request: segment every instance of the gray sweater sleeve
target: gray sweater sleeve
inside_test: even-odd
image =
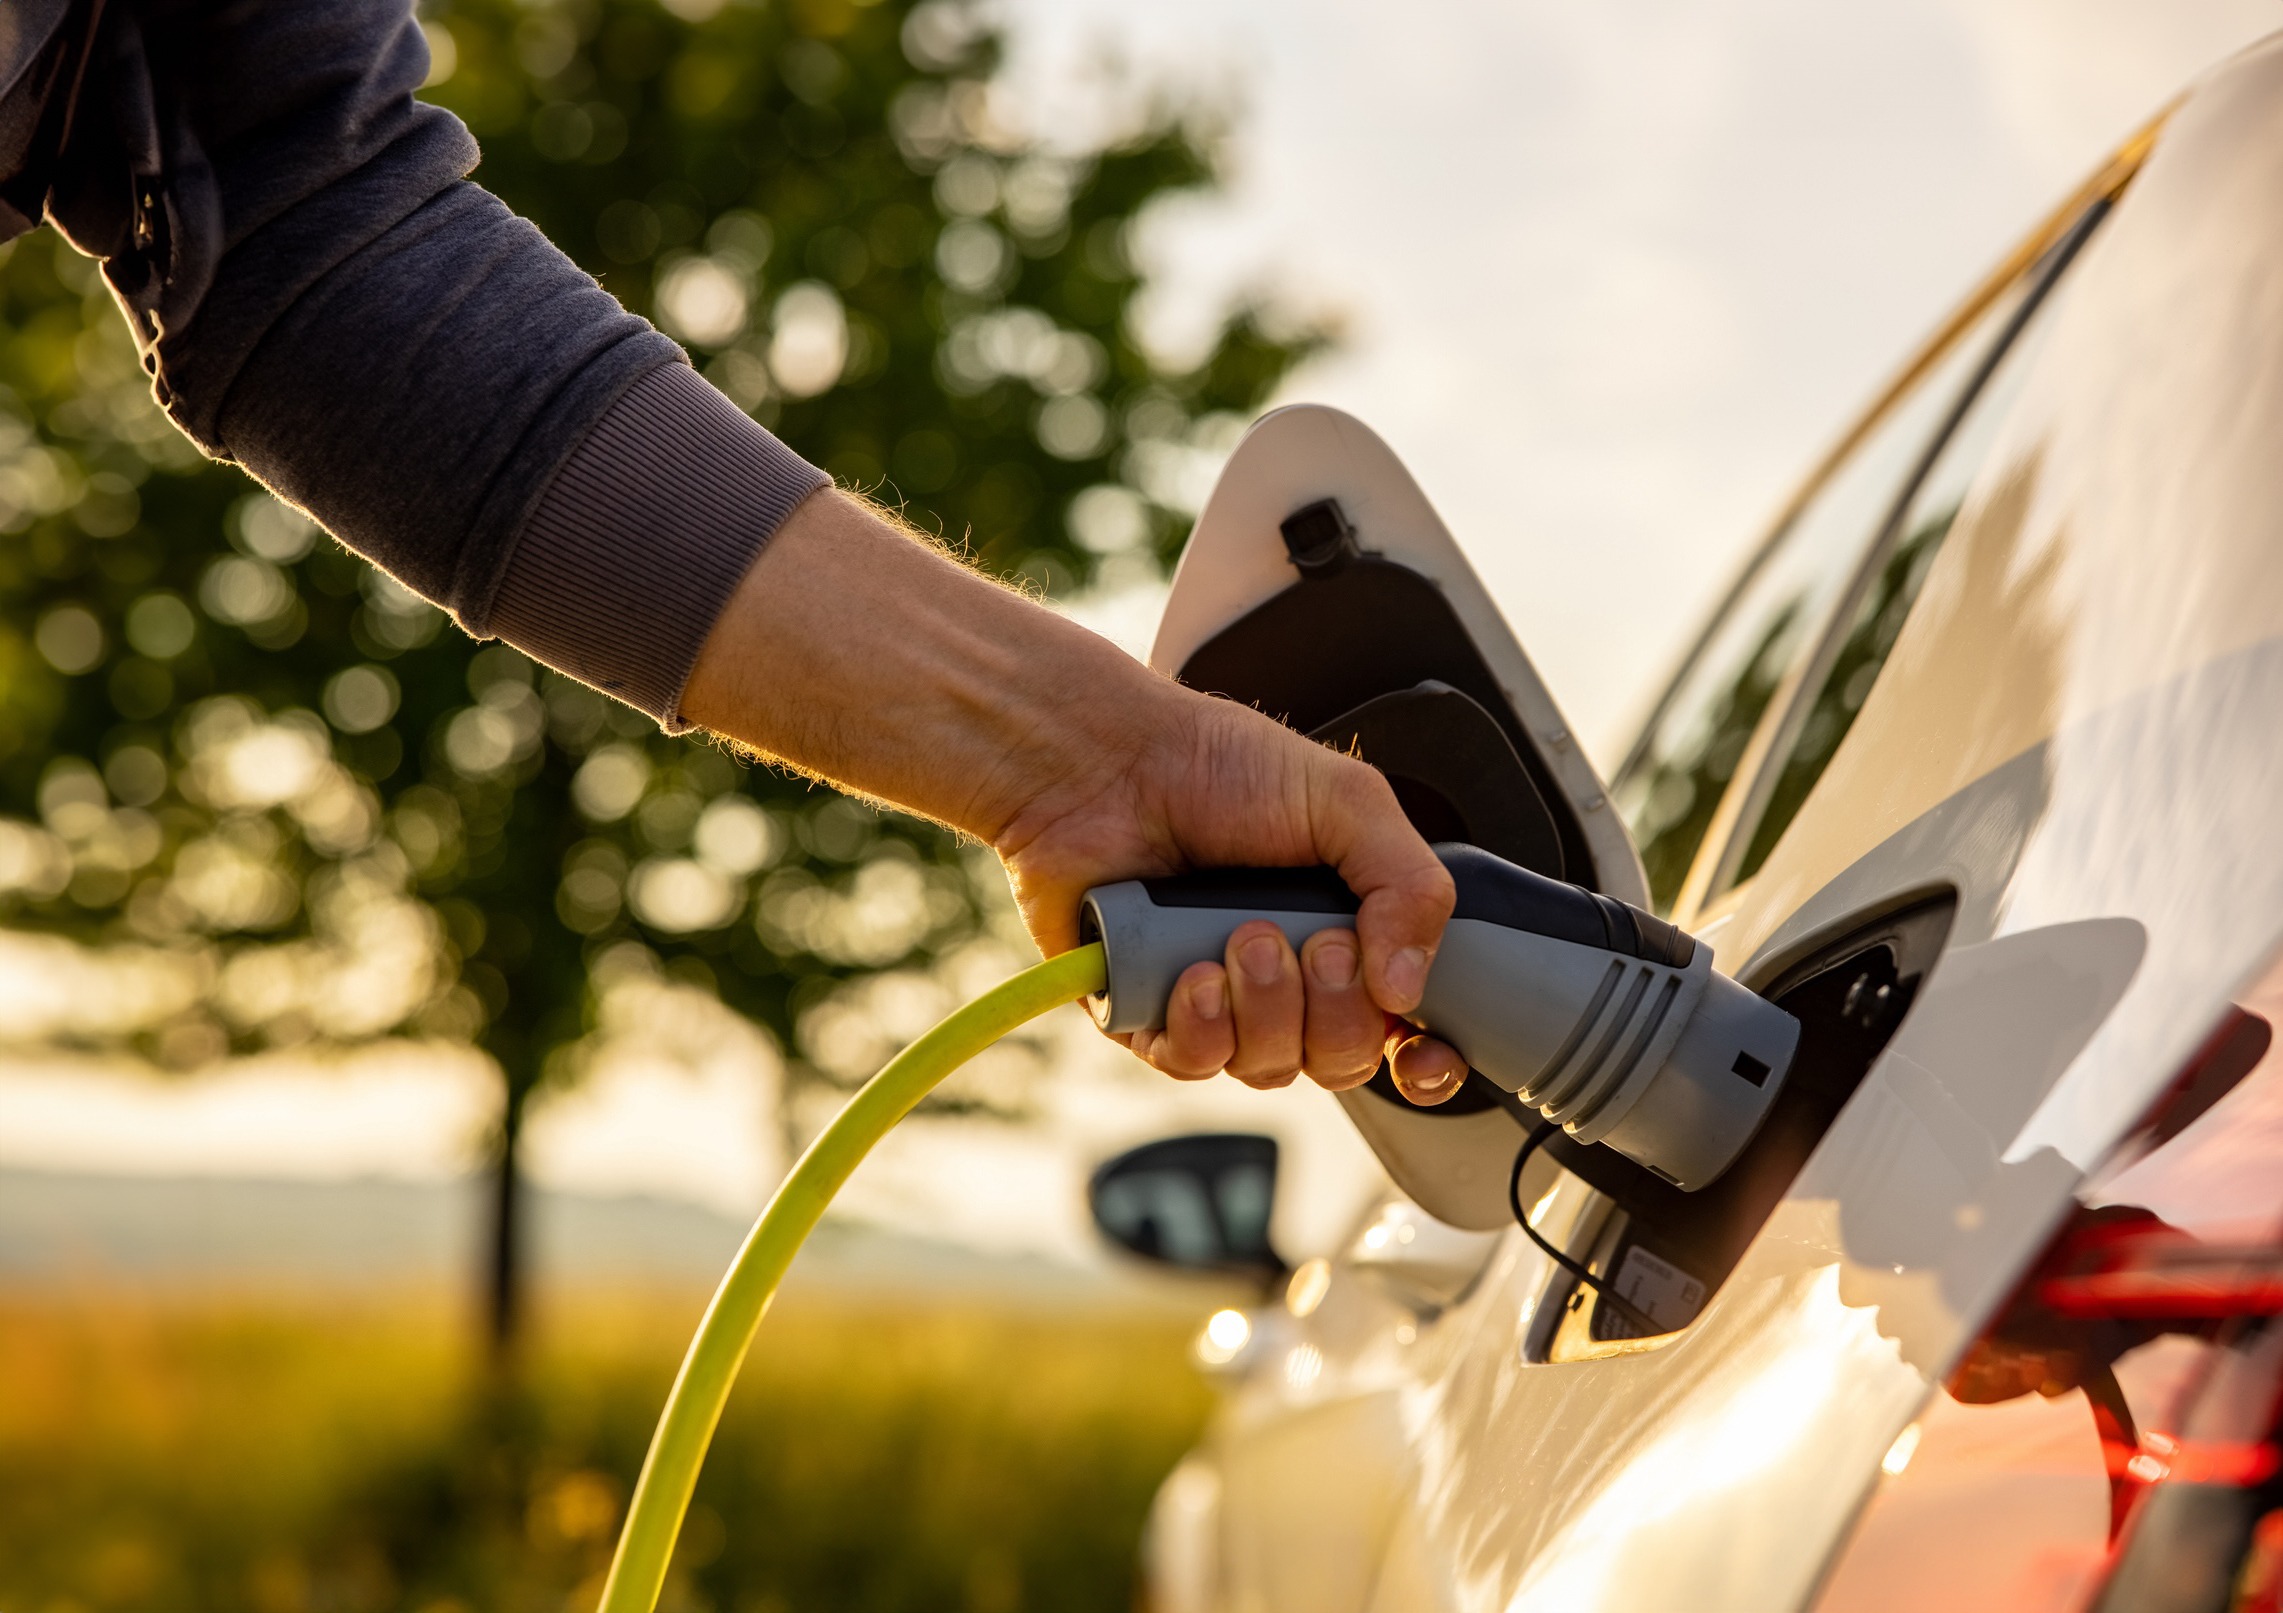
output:
[[[630,386],[555,475],[510,557],[491,615],[491,629],[536,657],[661,719],[670,732],[685,729],[678,700],[709,628],[767,540],[794,507],[827,481],[685,364],[651,369]]]
[[[468,181],[477,148],[458,120],[413,98],[429,59],[406,0],[235,5],[115,0],[103,14],[72,139],[58,156],[46,211],[78,246],[99,256],[134,329],[159,402],[204,451],[237,462],[480,636],[500,635],[676,726],[678,693],[708,629],[775,525],[824,479],[694,375],[677,346],[634,315],[496,198]]]

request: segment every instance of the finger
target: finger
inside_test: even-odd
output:
[[[1367,764],[1323,750],[1326,771],[1317,783],[1310,809],[1319,851],[1361,899],[1356,929],[1361,945],[1366,990],[1383,1010],[1400,1016],[1417,1007],[1443,928],[1455,905],[1455,888],[1449,874],[1401,811],[1387,780]]]
[[[1165,1028],[1157,1033],[1146,1051],[1137,1046],[1135,1050],[1160,1071],[1180,1079],[1203,1079],[1222,1071],[1234,1054],[1236,1045],[1229,1005],[1228,980],[1221,966],[1208,961],[1193,965],[1179,977],[1167,1005]],[[1148,1033],[1136,1033],[1137,1044]]]
[[[1466,1063],[1450,1046],[1423,1035],[1411,1035],[1401,1041],[1390,1060],[1394,1081],[1401,1094],[1415,1105],[1431,1106],[1443,1103],[1456,1094],[1466,1076]]]
[[[1268,920],[1254,920],[1238,927],[1227,944],[1225,958],[1235,1029],[1235,1052],[1226,1065],[1230,1074],[1252,1086],[1279,1086],[1289,1083],[1301,1066],[1303,1039],[1303,992],[1298,961],[1281,929]]]
[[[1311,1078],[1331,1091],[1343,1090],[1369,1079],[1380,1061],[1387,1030],[1386,1017],[1362,986],[1360,950],[1353,931],[1341,929],[1317,932],[1302,945],[1300,958],[1306,989],[1303,1066]]]

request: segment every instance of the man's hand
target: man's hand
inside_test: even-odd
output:
[[[1054,785],[1034,798],[995,840],[1027,924],[1045,952],[1074,946],[1079,898],[1095,884],[1198,867],[1332,865],[1363,900],[1356,928],[1317,932],[1296,952],[1275,924],[1257,919],[1234,932],[1222,961],[1193,964],[1176,982],[1162,1031],[1135,1033],[1127,1044],[1161,1071],[1188,1080],[1226,1071],[1254,1087],[1282,1087],[1302,1072],[1334,1091],[1368,1080],[1386,1053],[1400,1085],[1416,1102],[1441,1102],[1455,1092],[1466,1071],[1457,1054],[1398,1019],[1416,1007],[1455,894],[1450,877],[1403,815],[1383,776],[1243,707],[1206,699],[1161,681],[1136,702],[1133,747],[1120,768]]]
[[[1439,1103],[1457,1092],[1465,1067],[1456,1053],[1399,1020],[1416,1006],[1455,896],[1447,873],[1408,823],[1381,775],[1251,711],[1179,688],[1074,624],[983,579],[858,501],[830,491],[813,496],[780,529],[712,631],[684,693],[685,716],[827,779],[933,817],[989,843],[1004,861],[1031,934],[1049,956],[1075,945],[1078,898],[1093,885],[1203,866],[1333,866],[1363,900],[1356,929],[1315,934],[1298,953],[1265,920],[1239,929],[1222,962],[1196,964],[1177,982],[1163,1031],[1131,1037],[1132,1049],[1165,1073],[1192,1080],[1225,1069],[1255,1087],[1283,1086],[1303,1071],[1334,1090],[1367,1080],[1387,1049],[1398,1084],[1414,1102]]]

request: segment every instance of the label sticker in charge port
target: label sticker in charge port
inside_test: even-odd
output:
[[[1612,1287],[1616,1293],[1665,1328],[1678,1329],[1692,1320],[1706,1297],[1703,1283],[1637,1244],[1629,1250]]]

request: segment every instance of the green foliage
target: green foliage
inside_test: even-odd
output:
[[[456,63],[433,97],[461,114],[485,142],[484,177],[632,307],[652,313],[694,349],[717,384],[850,485],[881,490],[997,570],[1061,593],[1133,541],[1170,557],[1184,528],[1172,504],[1185,455],[1248,417],[1316,338],[1266,336],[1257,310],[1241,310],[1193,372],[1163,375],[1124,323],[1137,283],[1124,243],[1131,219],[1166,192],[1212,183],[1210,155],[1190,129],[1159,114],[1104,150],[1051,150],[1008,126],[1004,94],[988,84],[997,44],[961,6],[810,0],[784,5],[676,6],[712,15],[692,25],[644,0],[586,0],[533,11],[502,0],[453,0],[432,13]],[[1125,482],[1158,497],[1137,529],[1108,518],[1074,534],[1067,509],[1078,493]],[[810,361],[844,344],[845,362]]]
[[[490,1391],[448,1313],[434,1304],[316,1308],[17,1302],[0,1315],[0,1368],[17,1392],[0,1399],[0,1604],[23,1608],[464,1613],[591,1608],[654,1415],[699,1301],[683,1294],[666,1303],[589,1299],[543,1316],[522,1383]],[[1136,1547],[1153,1488],[1198,1433],[1210,1396],[1181,1361],[1182,1322],[1149,1316],[864,1307],[793,1296],[772,1315],[717,1439],[663,1606],[735,1610],[976,1610],[1126,1607]]]
[[[419,1033],[475,1038],[506,1072],[510,1145],[524,1098],[583,1027],[591,969],[602,959],[660,959],[845,1080],[886,1051],[843,1034],[828,1057],[815,1021],[881,971],[920,972],[984,929],[994,871],[933,826],[875,812],[651,725],[502,646],[481,647],[229,468],[198,461],[149,405],[122,326],[89,266],[44,234],[16,244],[0,273],[0,911],[9,922],[102,945],[134,968],[109,1017],[50,1027],[85,1040],[131,1038],[168,1064],[192,1067],[229,1049]],[[1123,246],[1135,215],[1169,190],[1212,183],[1210,153],[1182,123],[1154,114],[1102,150],[1051,150],[1009,129],[988,32],[945,0],[703,5],[694,0],[450,0],[428,16],[440,72],[432,94],[477,129],[487,182],[640,312],[657,314],[728,393],[847,483],[879,490],[998,570],[1050,591],[1153,572],[1176,550],[1199,473],[1315,338],[1275,338],[1241,309],[1194,369],[1163,374],[1125,322],[1138,283]]]
[[[1688,713],[1693,720],[1679,745],[1648,748],[1612,789],[1638,847],[1654,905],[1659,913],[1670,912],[1749,740],[1787,670],[1781,652],[1794,621],[1797,607],[1787,607],[1775,615],[1729,685],[1714,692],[1701,710]]]
[[[1955,501],[1929,517],[1899,541],[1882,563],[1869,592],[1863,597],[1783,765],[1738,871],[1738,881],[1752,877],[1760,868],[1804,804],[1852,726],[1895,643],[1960,509]]]

